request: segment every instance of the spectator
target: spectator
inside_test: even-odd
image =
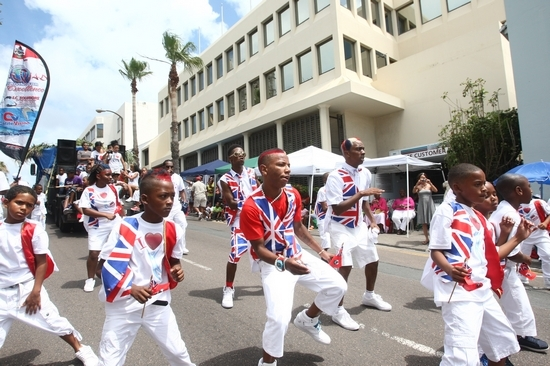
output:
[[[77,156],[78,164],[77,168],[79,168],[82,170],[80,171],[85,170],[86,166],[89,162],[90,161],[92,152],[87,142],[83,142],[82,145],[82,150],[77,151]]]
[[[206,185],[202,181],[202,176],[197,176],[195,181],[191,187],[192,196],[194,201],[194,208],[199,216],[199,222],[203,218],[206,205]]]
[[[74,169],[69,169],[67,172],[67,177],[65,181],[65,187],[67,190],[65,199],[63,207],[64,207],[63,213],[69,212],[72,207],[72,203],[79,197],[76,197],[82,193],[83,187],[82,179],[76,174]]]
[[[100,141],[96,141],[95,144],[95,150],[91,152],[91,159],[93,159],[93,165],[95,165],[101,163],[103,158],[104,153],[103,148],[103,143]]]

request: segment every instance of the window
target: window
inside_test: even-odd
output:
[[[423,24],[441,16],[442,14],[441,4],[440,0],[420,0],[421,19]]]
[[[330,5],[330,0],[315,0],[315,9],[316,13],[318,13],[322,10]]]
[[[166,116],[169,112],[169,99],[167,96],[164,101],[165,110],[165,114]]]
[[[259,78],[258,78],[248,83],[250,84],[251,96],[251,102],[252,106],[259,104],[261,100],[260,91]]]
[[[283,92],[292,88],[293,88],[294,84],[294,70],[293,63],[294,62],[290,61],[285,64],[281,66],[282,84],[282,90]]]
[[[257,29],[256,29],[251,33],[249,35],[250,55],[251,57],[259,52],[259,35]]]
[[[264,46],[266,47],[274,42],[274,22],[272,18],[269,19],[269,20],[264,23]]]
[[[242,39],[237,42],[237,60],[238,64],[239,64],[243,63],[246,59],[246,45],[244,39]]]
[[[224,120],[225,111],[224,108],[224,98],[220,99],[216,102],[217,112],[217,121],[220,122]]]
[[[387,64],[386,54],[376,51],[376,64],[378,69],[379,69],[388,65]]]
[[[195,94],[196,96],[196,79],[194,75],[191,79],[190,77],[191,91],[191,96],[192,98]]]
[[[214,61],[216,61],[217,75],[217,79],[221,78],[223,75],[223,59],[221,55]]]
[[[471,0],[447,0],[447,7],[449,12],[450,12],[466,4],[471,2]]]
[[[313,75],[313,66],[312,53],[309,49],[307,52],[299,56],[298,55],[299,75],[300,83],[303,83],[307,81],[312,79]]]
[[[296,24],[296,25],[300,25],[308,19],[309,19],[309,0],[296,0],[295,2]]]
[[[209,105],[206,109],[207,109],[207,111],[208,127],[209,127],[213,126],[214,114],[214,109],[213,105]]]
[[[347,69],[354,71],[356,71],[355,49],[355,42],[352,41],[347,39],[344,39],[344,51],[345,65]]]
[[[319,69],[320,75],[335,68],[335,64],[334,55],[334,47],[333,43],[331,38],[331,40],[317,46],[318,54],[319,65]]]
[[[98,123],[97,125],[96,123],[97,138],[103,138],[104,136],[103,131],[104,133],[104,125],[102,123]],[[120,118],[117,118],[117,124],[119,119],[120,121]]]
[[[96,130],[95,126],[93,126],[90,131],[91,139],[92,140],[96,139]]]
[[[182,103],[182,91],[180,86],[179,89],[178,87],[176,91],[177,101],[177,106],[180,106]]]
[[[388,8],[384,8],[385,24],[386,28],[386,32],[393,35],[393,29],[392,14],[392,10]]]
[[[365,3],[365,2],[369,0],[355,0],[355,2],[357,14],[365,19],[367,19],[367,9]]]
[[[234,67],[233,49],[232,47],[226,51],[226,59],[227,65],[226,63],[227,72],[230,72]]]
[[[189,137],[189,120],[187,119],[186,118],[183,122],[184,134],[185,138]]]
[[[351,10],[350,4],[350,0],[340,0],[340,2],[341,6],[342,6],[350,10]]]
[[[204,130],[205,128],[204,111],[205,110],[200,110],[198,113],[198,120],[200,131]]]
[[[228,117],[235,115],[235,98],[234,91],[226,96],[227,97],[228,111]]]
[[[372,78],[372,71],[371,54],[371,50],[365,47],[361,47],[361,59],[362,71],[363,75]]]
[[[199,71],[197,75],[199,87],[199,91],[202,91],[204,88],[204,73],[203,71]]]
[[[416,23],[415,16],[415,3],[411,3],[398,10],[397,11],[397,19],[398,35],[402,34],[416,28],[415,21]]]
[[[182,123],[178,123],[177,127],[177,131],[178,141],[181,141],[182,139]]]
[[[120,132],[121,132],[121,118],[117,118],[117,133]]]
[[[162,101],[160,101],[159,104],[159,114],[161,119],[164,115],[164,105],[163,107],[164,102]]]
[[[289,32],[290,32],[291,28],[290,17],[290,9],[287,5],[287,7],[278,13],[279,25],[279,36],[282,36]]]
[[[371,0],[371,1],[372,23],[377,26],[380,27],[380,9],[379,2],[376,0]]]
[[[247,109],[247,94],[246,85],[237,90],[238,94],[239,110],[241,112]]]
[[[193,115],[189,118],[191,118],[191,131],[193,135],[197,133],[196,119],[196,115]]]
[[[188,86],[188,82],[186,82],[183,84],[184,100],[185,101],[187,101],[189,99]]]
[[[212,63],[211,63],[206,66],[206,73],[207,85],[211,85],[213,82],[213,70]]]
[[[266,99],[269,99],[277,95],[276,81],[276,77],[275,70],[273,70],[265,74],[266,95]]]
[[[142,160],[144,165],[149,165],[149,148],[142,150]]]

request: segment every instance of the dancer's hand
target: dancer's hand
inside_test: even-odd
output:
[[[309,269],[305,264],[300,261],[296,260],[293,258],[288,258],[285,262],[285,269],[291,273],[295,275],[302,275],[310,273]]]
[[[132,297],[136,299],[139,303],[145,303],[149,299],[152,297],[152,291],[149,286],[145,287],[146,286],[140,286],[132,284],[131,291],[130,293]]]

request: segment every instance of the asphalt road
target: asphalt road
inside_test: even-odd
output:
[[[286,337],[285,354],[279,361],[279,365],[403,365],[438,366],[443,348],[443,322],[439,311],[434,305],[430,293],[418,283],[427,254],[411,250],[379,245],[380,265],[376,291],[393,306],[392,312],[383,312],[361,306],[360,302],[365,284],[363,274],[357,270],[352,271],[345,305],[353,318],[361,324],[361,329],[355,332],[347,331],[332,323],[328,316],[321,315],[324,330],[333,338],[329,347],[317,343],[291,324]],[[235,307],[229,310],[221,308],[221,298],[228,252],[228,229],[224,224],[211,222],[197,222],[195,218],[190,218],[186,237],[190,253],[183,258],[185,280],[173,291],[172,305],[193,362],[202,366],[255,366],[261,356],[261,339],[265,318],[265,304],[258,275],[250,272],[248,258],[243,258],[237,273]],[[104,317],[103,305],[97,298],[99,280],[93,293],[83,293],[87,241],[85,232],[61,234],[54,225],[49,224],[50,246],[60,270],[44,282],[49,294],[63,316],[67,317],[82,334],[84,344],[89,344],[97,353]],[[15,322],[0,353],[0,365],[80,365],[69,346],[56,337]],[[168,364],[156,345],[144,332],[140,331],[127,357],[126,365],[163,365]],[[536,316],[540,339],[550,340],[550,291],[535,288],[542,285],[542,279],[536,279],[528,291]],[[549,355],[523,351],[511,358],[515,365],[550,365]],[[295,292],[293,316],[314,300],[314,293],[298,286]]]

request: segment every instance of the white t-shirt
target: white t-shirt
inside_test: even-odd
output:
[[[63,186],[65,185],[65,181],[67,177],[67,175],[65,172],[63,175],[57,174],[56,177],[57,181],[58,179],[59,186]]]
[[[30,280],[34,277],[31,272],[24,256],[21,240],[21,233],[22,223],[10,224],[0,221],[0,288],[4,288]],[[35,254],[48,254],[49,238],[42,226],[38,222],[26,219],[35,225],[32,241],[33,250]]]
[[[37,204],[35,204],[34,208],[31,215],[37,217],[41,216],[43,214],[44,216],[47,212],[45,204],[46,202],[46,196],[43,192],[38,195],[37,196]]]
[[[515,236],[518,227],[521,220],[519,213],[506,201],[501,201],[498,206],[496,211],[491,214],[489,221],[493,226],[495,231],[495,242],[497,242],[500,235],[500,223],[503,217],[509,217],[514,221],[514,225],[507,239],[508,240],[514,236]],[[508,257],[514,256],[520,252],[520,245],[518,245],[511,252]],[[514,262],[506,260],[506,266],[509,268],[514,268],[516,264]]]
[[[164,226],[163,222],[154,224],[147,222],[142,219],[142,213],[132,216],[138,220],[138,233],[129,262],[129,266],[134,275],[133,284],[141,286],[149,286],[152,275],[155,282],[160,283],[168,283],[168,274],[163,266],[164,251],[164,241],[163,232]],[[113,314],[119,314],[142,309],[143,305],[129,295],[126,299],[110,303],[105,302],[106,312]],[[113,229],[99,255],[100,259],[107,260],[110,254],[114,248],[119,238],[120,226],[120,221]],[[185,244],[184,232],[179,225],[175,225],[176,231],[176,243],[171,256],[178,259],[182,257]],[[147,301],[146,305],[150,305],[157,300],[171,301],[171,291],[165,291],[155,295]],[[99,293],[100,300],[105,301],[105,295],[104,289],[102,286]]]
[[[179,174],[175,173],[174,172],[171,176],[172,184],[173,182],[175,194],[174,201],[170,214],[170,217],[172,217],[177,213],[182,211],[182,207],[179,200],[180,194],[180,192],[185,190],[183,179]]]
[[[464,210],[468,213],[470,220],[475,223],[472,227],[472,246],[470,250],[470,258],[466,264],[472,269],[471,276],[472,281],[478,283],[482,283],[482,287],[471,291],[466,291],[462,286],[457,285],[451,298],[451,302],[460,301],[483,302],[492,296],[490,280],[486,277],[487,269],[487,262],[485,255],[484,229],[478,217],[471,208],[465,205],[461,205]],[[453,210],[450,204],[443,203],[437,208],[432,219],[430,226],[430,237],[429,250],[447,250],[451,249],[451,239],[452,235],[451,224],[453,220]],[[444,303],[448,302],[456,282],[443,282],[439,277],[433,274],[434,301],[438,307]]]
[[[130,185],[138,186],[139,176],[140,176],[139,172],[130,172],[128,175],[129,182],[127,183]]]
[[[84,189],[80,199],[79,206],[81,208],[89,208],[99,212],[110,213],[114,213],[116,209],[116,204],[117,200],[113,191],[109,185],[102,188],[97,187],[95,184]],[[97,218],[97,224],[87,216],[83,214],[84,218],[84,223],[90,226],[99,227],[112,221],[103,217]],[[89,225],[92,223],[93,221],[93,225]]]
[[[534,199],[528,204],[524,204],[520,205],[519,212],[520,216],[532,222],[537,226],[542,222],[539,216],[535,206],[535,201],[538,201],[545,212],[546,216],[550,215],[550,205],[548,205],[546,201],[539,199]],[[536,228],[529,237],[523,241],[527,244],[535,244],[542,240],[550,240],[549,231]]]
[[[123,168],[122,158],[122,154],[118,152],[113,152],[109,154],[109,166],[113,174],[119,174]]]
[[[96,151],[98,150],[93,150],[91,153],[91,158],[95,159],[94,160],[94,163],[97,164],[102,161],[104,153],[100,152]]]

